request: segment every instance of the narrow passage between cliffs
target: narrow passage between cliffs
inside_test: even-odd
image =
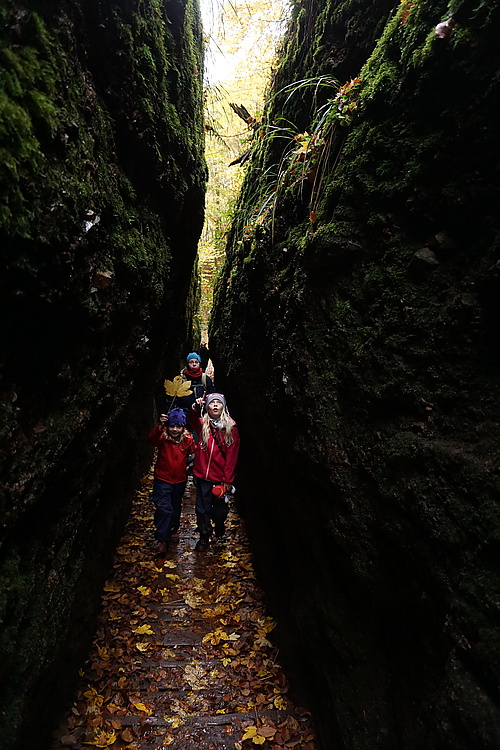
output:
[[[242,521],[231,500],[226,536],[203,553],[196,552],[195,488],[190,478],[184,498],[179,543],[164,557],[158,557],[153,538],[152,470],[136,493],[131,517],[116,554],[113,574],[104,587],[100,620],[89,661],[82,670],[80,682],[74,701],[53,736],[53,750],[65,747],[81,750],[91,747],[136,750],[169,748],[173,750],[246,750],[257,745],[269,750],[284,748],[316,749],[309,714],[289,701],[287,680],[279,664],[277,648],[272,643],[273,620],[266,615],[262,592],[257,585]]]

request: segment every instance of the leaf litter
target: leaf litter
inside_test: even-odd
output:
[[[156,556],[151,495],[152,471],[136,493],[131,517],[116,554],[113,576],[103,587],[102,607],[89,661],[80,672],[80,683],[73,703],[54,735],[53,749],[112,748],[116,750],[196,750],[246,750],[259,745],[265,750],[317,750],[309,713],[289,700],[287,679],[278,662],[278,650],[272,643],[273,620],[266,614],[262,594],[255,579],[250,553],[241,520],[230,505],[226,537],[203,554],[196,552],[195,489],[190,479],[185,495],[179,542],[164,559]]]

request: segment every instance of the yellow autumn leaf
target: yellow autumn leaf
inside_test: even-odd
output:
[[[242,742],[248,739],[251,739],[256,736],[257,732],[257,727],[253,726],[248,726],[242,738]]]
[[[87,703],[90,705],[102,706],[104,701],[104,697],[97,692],[94,688],[90,688],[88,691],[84,692],[84,695],[87,699]]]
[[[267,738],[259,734],[257,734],[252,738],[252,742],[255,744],[261,745],[265,743]]]
[[[270,632],[274,629],[275,629],[277,624],[275,620],[271,617],[265,617],[264,620],[263,629],[266,633]]]
[[[173,381],[167,380],[164,381],[164,387],[167,395],[169,396],[181,398],[192,394],[191,385],[191,381],[184,381],[180,375],[174,377]]]
[[[170,720],[170,724],[173,729],[178,728],[184,724],[184,720],[178,717],[176,717]]]
[[[149,624],[144,624],[134,629],[133,632],[139,634],[153,634],[154,632],[150,626]]]
[[[114,731],[110,732],[98,731],[95,736],[93,740],[86,741],[82,744],[92,745],[96,747],[101,748],[107,747],[115,743],[117,739],[117,735]]]
[[[141,712],[145,713],[149,716],[154,712],[143,703],[138,702],[140,703],[136,703],[132,704],[132,707],[138,711]]]
[[[136,643],[135,645],[136,649],[140,651],[140,652],[144,652],[148,649],[150,644],[146,642],[142,643]]]
[[[138,586],[137,589],[143,596],[147,596],[151,593],[151,589],[147,587],[143,586]]]
[[[180,580],[180,576],[177,574],[170,574],[166,573],[165,572],[164,577],[173,581],[175,581]]]
[[[202,643],[210,642],[212,645],[216,645],[220,642],[220,638],[217,633],[217,631],[215,632],[210,632],[205,635],[202,639]]]
[[[303,132],[305,133],[299,133],[294,136],[294,140],[295,140],[300,143],[304,141],[305,140],[309,141],[311,137],[307,130]]]
[[[239,639],[240,635],[233,633],[229,635],[224,631],[220,629],[216,629],[214,632],[208,633],[203,637],[202,642],[204,643],[208,641],[213,645],[218,645],[222,641],[234,641]]]
[[[273,702],[275,707],[279,710],[286,710],[287,706],[286,702],[281,696],[277,696],[274,700]]]
[[[108,660],[110,657],[107,651],[107,647],[103,647],[97,646],[98,657],[103,660]]]

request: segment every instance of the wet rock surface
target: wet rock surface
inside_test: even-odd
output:
[[[201,68],[202,46],[198,6],[192,2],[97,2],[25,0],[22,4],[1,0],[0,136],[2,157],[0,168],[0,330],[2,345],[0,366],[0,733],[4,748],[25,748],[37,741],[42,725],[66,698],[66,680],[90,642],[99,592],[125,524],[135,483],[148,467],[152,453],[143,438],[153,418],[155,389],[160,382],[165,361],[176,361],[191,334],[197,295],[196,246],[202,225],[205,179],[201,77],[192,71]]]
[[[498,568],[500,475],[499,302],[500,152],[492,88],[499,97],[500,54],[493,42],[500,20],[500,6],[464,2],[456,9],[453,33],[441,38],[434,29],[451,12],[445,1],[395,3],[389,14],[383,3],[320,1],[296,6],[244,181],[228,246],[228,260],[218,282],[211,323],[210,344],[218,374],[242,434],[239,481],[256,561],[280,621],[287,623],[286,652],[313,707],[318,734],[324,746],[361,750],[384,748],[443,750],[495,749],[500,745]],[[348,23],[350,42],[360,56],[335,57],[334,51],[345,49],[341,19]],[[297,131],[276,139],[274,126],[292,122]],[[318,89],[319,80],[339,75],[339,85]],[[259,493],[262,486],[274,487],[268,497]]]

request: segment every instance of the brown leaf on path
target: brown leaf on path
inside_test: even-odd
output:
[[[259,727],[258,732],[261,736],[263,736],[267,738],[271,738],[274,737],[277,731],[275,727],[267,726],[269,725],[266,725]]]

